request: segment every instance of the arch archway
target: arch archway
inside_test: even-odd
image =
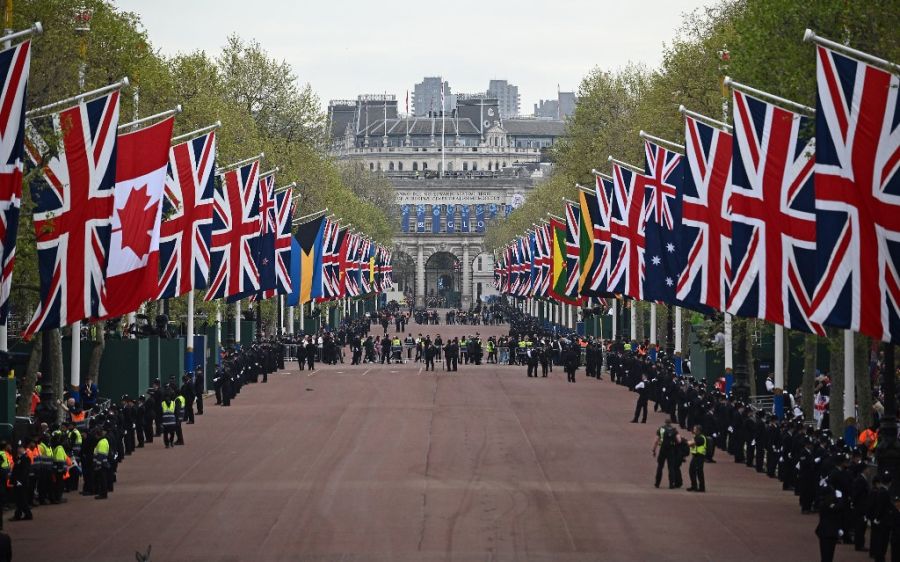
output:
[[[438,251],[431,255],[425,263],[425,302],[427,307],[459,307],[461,302],[462,272],[462,264],[460,259],[452,253],[445,251]]]

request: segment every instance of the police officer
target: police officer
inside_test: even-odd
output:
[[[17,447],[17,455],[10,474],[10,483],[12,487],[16,509],[12,521],[33,520],[30,503],[30,487],[29,482],[31,467],[31,460],[27,453],[25,448],[21,442]]]
[[[95,499],[106,499],[108,494],[109,486],[110,456],[111,452],[106,430],[99,426],[95,431],[97,439],[93,452],[93,470]]]
[[[447,364],[447,370],[456,372],[458,370],[459,350],[459,343],[457,338],[453,338],[446,347],[445,352]]]
[[[163,416],[163,422],[162,422],[164,442],[167,449],[174,446],[175,429],[177,421],[176,416],[176,405],[175,400],[169,391],[166,396],[161,405]]]
[[[563,352],[563,358],[564,370],[566,370],[568,382],[575,383],[575,374],[579,366],[580,360],[580,353],[576,345],[573,343]]]
[[[638,394],[638,398],[633,419],[630,423],[638,423],[639,416],[642,412],[642,418],[641,423],[646,423],[648,411],[649,382],[646,375],[642,374],[640,382],[635,385],[634,389]]]
[[[434,358],[438,351],[431,341],[430,338],[426,338],[425,343],[424,355],[425,359],[425,370],[428,371],[430,366],[430,371],[434,371],[435,367],[434,362]]]
[[[691,461],[689,467],[689,475],[691,482],[691,486],[686,490],[690,492],[705,492],[705,482],[704,467],[707,451],[707,438],[702,432],[702,428],[700,424],[693,426],[693,437],[690,443],[690,447]]]

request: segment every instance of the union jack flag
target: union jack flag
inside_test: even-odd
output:
[[[529,252],[532,258],[530,269],[530,275],[532,280],[528,296],[538,296],[542,282],[542,276],[543,272],[542,265],[543,258],[541,252],[541,247],[538,238],[537,228],[528,235]]]
[[[34,223],[36,236],[41,286],[40,303],[24,334],[27,339],[37,331],[65,326],[89,317],[101,317],[106,314],[101,301],[114,205],[116,135],[119,113],[119,91],[67,109],[51,117],[53,134],[61,140],[61,145],[48,162],[43,162],[44,155],[50,152],[39,131],[46,130],[41,124],[28,121],[26,149],[32,164],[43,168],[43,173],[32,183],[31,192],[35,202]]]
[[[816,321],[861,332],[874,338],[895,343],[900,341],[900,275],[897,266],[900,255],[900,127],[900,101],[898,76],[820,46],[817,50],[817,109],[815,183],[818,287],[812,317]]]
[[[735,120],[733,155],[731,204],[732,230],[731,262],[733,269],[727,311],[737,315],[761,318],[789,328],[824,334],[821,326],[810,321],[815,280],[816,227],[813,176],[813,141],[803,135],[809,124],[807,118],[735,90],[733,94]]]
[[[521,258],[520,269],[520,274],[521,280],[519,294],[520,297],[528,297],[531,293],[534,280],[532,266],[532,261],[533,257],[531,251],[530,236],[527,234],[519,238],[520,254]]]
[[[0,52],[0,76],[4,77],[3,86],[0,92],[0,162],[4,163],[0,168],[0,265],[0,321],[0,325],[6,325],[9,306],[9,300],[15,256],[22,191],[25,101],[30,64],[30,42],[27,41]]]
[[[386,250],[385,262],[383,266],[384,276],[383,286],[384,290],[390,290],[393,288],[392,271],[392,252]]]
[[[339,257],[340,253],[339,240],[339,227],[338,222],[329,220],[326,225],[323,238],[323,295],[319,300],[325,301],[339,298],[341,291],[339,284],[340,278],[340,266]]]
[[[349,236],[347,255],[347,260],[344,268],[345,272],[344,281],[346,292],[349,296],[360,296],[359,273],[359,266],[358,255],[360,251],[361,241],[361,236],[352,232]]]
[[[688,171],[684,175],[680,251],[683,268],[678,281],[676,297],[686,306],[701,309],[723,310],[726,302],[727,281],[732,275],[730,258],[731,226],[729,204],[733,138],[731,133],[712,127],[687,115],[685,123],[685,140]]]
[[[597,176],[594,197],[588,200],[592,205],[596,200],[596,207],[591,214],[591,219],[593,232],[594,260],[587,277],[587,282],[582,290],[582,294],[590,296],[607,295],[611,257],[610,208],[613,186],[612,180]]]
[[[361,294],[367,294],[373,291],[370,280],[370,263],[372,243],[370,239],[366,238],[362,245],[362,250],[360,254],[360,278]]]
[[[552,266],[551,259],[552,245],[550,228],[550,224],[541,224],[537,230],[537,240],[540,253],[540,260],[539,260],[541,272],[540,277],[540,285],[537,292],[538,296],[543,297],[549,296],[549,292],[552,274],[551,270]]]
[[[259,190],[259,160],[225,173],[222,189],[215,191],[213,223],[211,242],[211,281],[204,300],[209,301],[220,298],[235,300],[249,296],[259,291],[260,278],[258,265],[255,260],[262,223]]]
[[[611,257],[608,288],[610,292],[625,295],[637,299],[643,299],[643,293],[646,212],[644,202],[645,196],[644,183],[638,181],[634,172],[618,164],[612,165],[613,189],[610,217]]]
[[[565,206],[566,232],[566,266],[567,278],[564,296],[571,299],[578,299],[578,288],[580,276],[580,208],[575,204],[567,202]]]
[[[518,275],[514,263],[515,259],[514,254],[514,244],[511,244],[506,247],[505,252],[506,278],[503,292],[506,294],[514,294],[517,282],[518,282]]]
[[[683,155],[663,147],[653,142],[646,141],[645,146],[646,161],[645,173],[638,176],[638,181],[643,185],[647,201],[647,208],[645,218],[645,258],[648,262],[645,266],[644,284],[643,292],[645,300],[675,303],[675,288],[681,269],[678,258],[678,233],[681,222],[681,195],[683,180]]]
[[[276,222],[276,230],[274,260],[274,265],[276,280],[276,288],[264,291],[264,298],[271,298],[278,294],[289,294],[293,291],[289,267],[291,258],[292,220],[292,208],[293,202],[290,190],[286,190],[275,194]]]
[[[209,283],[210,260],[210,243],[212,230],[215,187],[215,165],[216,143],[215,131],[171,147],[163,200],[163,215],[169,217],[160,224],[160,260],[159,299],[176,297],[195,289],[205,289]]]
[[[524,289],[527,289],[528,278],[526,258],[524,250],[522,237],[520,236],[514,241],[514,256],[515,254],[514,270],[516,274],[516,286],[514,296],[522,296]]]

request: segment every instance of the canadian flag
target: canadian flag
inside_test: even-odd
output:
[[[162,199],[166,175],[174,118],[170,118],[153,125],[118,137],[114,207],[105,289],[102,299],[108,318],[134,312],[146,300],[154,298],[157,292],[160,229],[162,210]]]

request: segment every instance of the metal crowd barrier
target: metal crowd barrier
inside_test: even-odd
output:
[[[509,346],[497,347],[498,353],[498,364],[505,365],[509,364]]]

